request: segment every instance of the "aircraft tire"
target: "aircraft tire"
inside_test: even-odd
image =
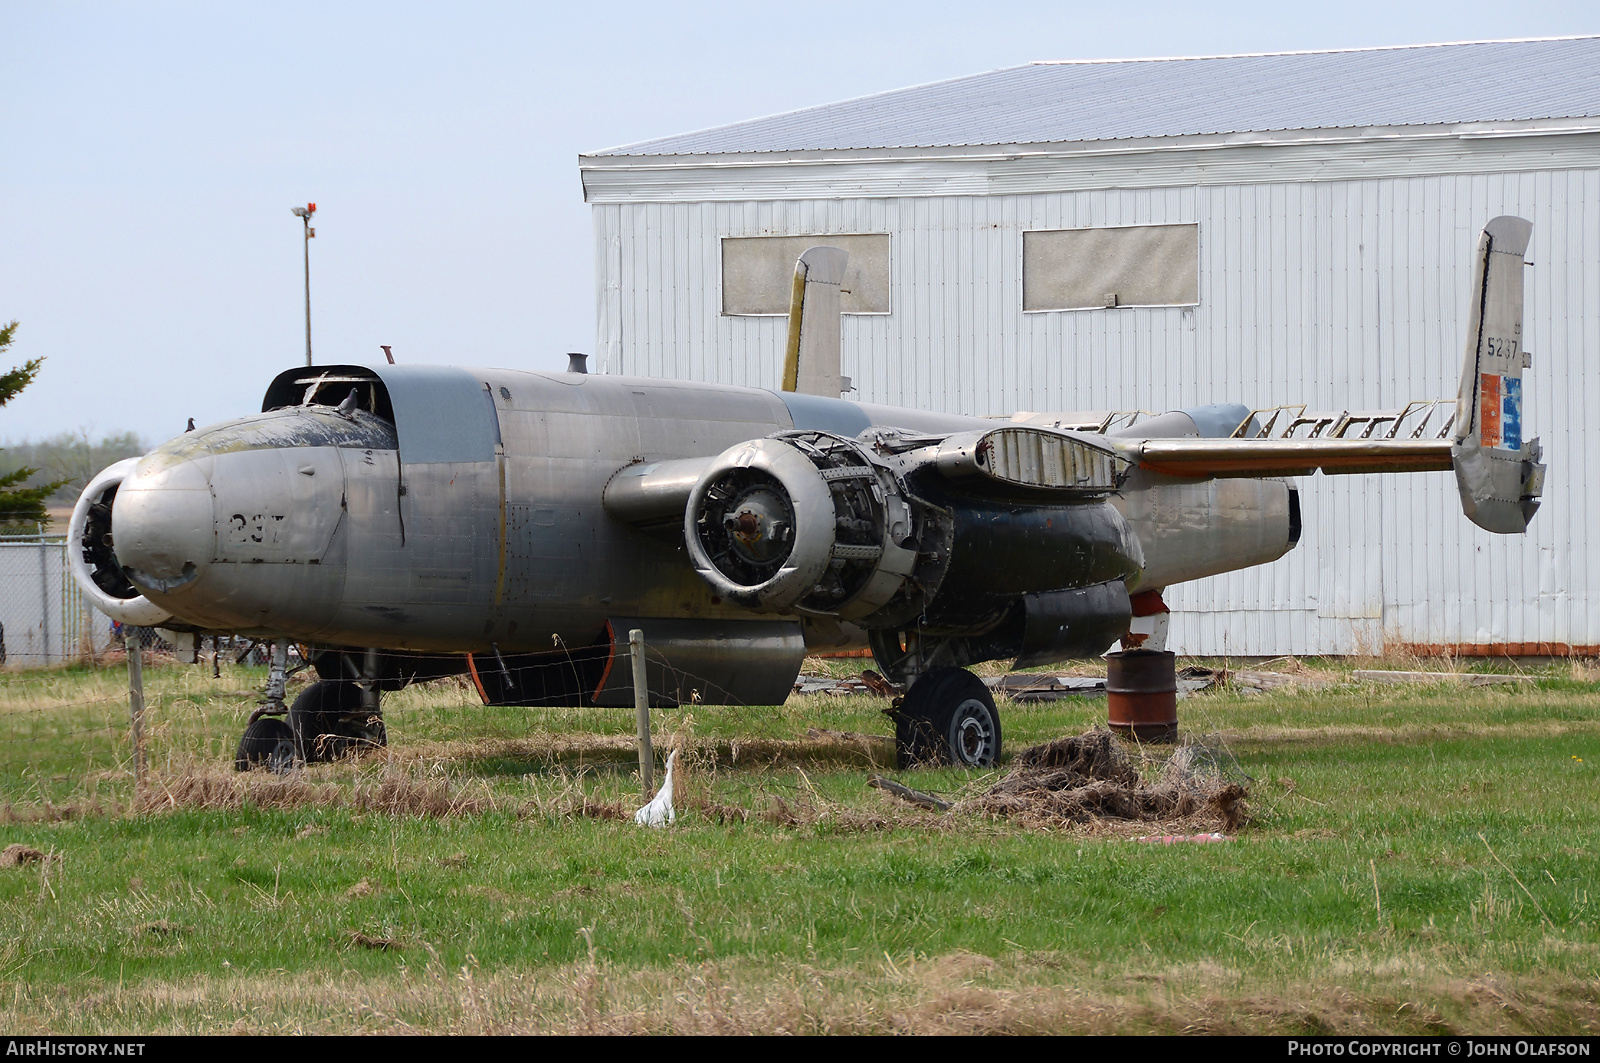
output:
[[[300,760],[295,737],[288,724],[280,717],[262,717],[249,724],[242,735],[236,755],[235,769],[242,772],[264,767],[276,774],[282,774],[292,769]]]
[[[990,692],[977,676],[962,668],[945,667],[928,671],[912,685],[895,715],[897,768],[904,769],[918,765],[952,764],[964,768],[989,768],[998,763],[1002,739],[999,715]]]
[[[360,720],[361,690],[358,683],[326,680],[311,684],[296,698],[289,711],[289,726],[306,762],[332,761],[359,749],[386,745],[386,731],[381,718],[370,721]]]

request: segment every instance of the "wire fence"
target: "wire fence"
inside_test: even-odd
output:
[[[70,570],[67,540],[62,535],[38,534],[0,536],[0,665],[11,671],[54,667],[75,662],[95,663],[108,653],[125,648],[128,638],[136,639],[142,648],[158,652],[172,652],[174,648],[157,629],[124,626],[92,608]]]
[[[192,651],[175,651],[155,629],[126,627],[92,657],[61,659],[57,654],[14,653],[5,673],[0,673],[0,746],[104,731],[109,724],[127,729],[129,671],[124,646],[135,639],[154,654],[146,657],[147,713],[164,715],[169,723],[246,714],[264,700],[271,643],[237,636],[204,637]],[[658,682],[691,692],[684,704],[699,702],[702,692],[726,704],[738,703],[716,684],[679,669],[663,652],[647,645],[645,654],[652,667],[652,691]],[[592,704],[592,692],[582,691],[572,701],[565,698],[507,707],[530,709],[574,709],[613,715],[621,722],[628,718],[623,709]],[[287,670],[296,678],[285,699],[291,703],[307,681],[320,678],[303,656],[316,650],[291,644]],[[481,690],[475,690],[463,658],[462,673],[422,682],[453,681],[462,693],[462,705],[480,705]],[[391,665],[414,662],[414,655],[379,652],[376,657],[381,674]],[[64,732],[59,726],[78,724],[81,711],[91,711],[103,721]],[[51,716],[58,726],[46,734],[33,733],[32,723]],[[398,707],[385,695],[385,714]],[[625,668],[627,649],[620,650]]]
[[[0,822],[14,806],[27,806],[35,795],[58,800],[111,770],[117,778],[131,777],[130,675],[125,650],[113,645],[91,662],[62,666],[58,660],[35,660],[31,669],[16,660],[0,678]],[[264,700],[266,673],[259,644],[244,638],[205,639],[200,652],[190,658],[174,654],[152,630],[128,628],[126,639],[159,647],[145,657],[141,745],[148,759],[192,755],[217,767],[228,766],[250,713]],[[416,706],[390,704],[384,709],[409,717]],[[289,701],[306,688],[303,679],[290,688]]]
[[[269,643],[238,636],[203,637],[197,645],[169,646],[155,631],[130,627],[96,653],[63,663],[60,653],[18,653],[0,675],[0,821],[97,813],[102,799],[137,802],[141,778],[205,780],[227,789],[245,729],[267,705]],[[381,710],[389,741],[399,741],[400,759],[387,755],[373,764],[419,766],[412,756],[437,757],[441,739],[455,749],[463,736],[500,742],[534,737],[545,752],[536,754],[554,766],[563,744],[547,745],[550,733],[584,734],[597,741],[578,743],[578,761],[631,762],[637,721],[631,708],[599,704],[598,687],[540,701],[492,702],[497,708],[479,721],[472,719],[487,699],[483,685],[468,667],[462,674],[422,674],[406,693],[385,692]],[[738,704],[735,695],[649,644],[645,645],[654,708],[685,720],[696,703]],[[331,648],[291,645],[285,703],[291,704],[324,676],[354,681],[349,650],[331,649],[338,664],[317,656]],[[132,727],[127,643],[151,646],[143,671],[141,725]],[[405,678],[418,655],[377,651],[375,675]],[[564,647],[527,657],[559,659],[575,672],[584,671],[584,655],[600,647],[571,652]],[[517,655],[506,661],[479,654],[477,669],[512,667],[523,678]],[[614,647],[613,679],[627,671],[628,647]],[[351,781],[358,776],[363,757],[351,759]],[[309,704],[319,713],[326,697],[318,693]]]
[[[111,621],[91,608],[69,571],[66,539],[61,536],[40,534],[0,536],[0,664],[16,667],[36,667],[54,665],[104,652],[114,639]]]

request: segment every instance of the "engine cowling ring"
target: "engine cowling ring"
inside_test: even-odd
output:
[[[149,627],[161,625],[171,619],[172,614],[149,600],[132,585],[117,562],[110,536],[110,514],[116,491],[138,463],[139,458],[129,458],[115,463],[102,471],[89,482],[75,506],[68,526],[67,555],[69,569],[90,604],[97,610],[114,620],[130,626]]]
[[[812,463],[793,446],[779,439],[766,438],[739,443],[717,456],[696,483],[685,510],[684,538],[694,567],[719,596],[760,612],[787,612],[812,589],[830,563],[835,542],[833,506],[828,486]]]

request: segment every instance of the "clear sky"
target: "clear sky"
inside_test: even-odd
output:
[[[15,358],[46,356],[42,379],[0,413],[0,438],[38,438],[65,430],[136,431],[156,442],[184,428],[256,410],[267,380],[304,360],[301,228],[290,207],[316,200],[318,237],[311,243],[314,344],[318,362],[372,361],[387,342],[402,361],[562,369],[567,351],[593,351],[594,310],[589,208],[581,200],[578,153],[1032,60],[1210,54],[1600,33],[1600,4],[1589,2],[1414,2],[948,3],[803,2],[799,3],[86,3],[0,1],[0,321],[21,320]]]

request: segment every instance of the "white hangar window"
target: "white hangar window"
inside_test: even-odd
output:
[[[1023,235],[1023,311],[1028,312],[1073,310],[1122,306],[1178,306],[1198,304],[1198,224],[1177,224],[1025,231]]]
[[[890,310],[890,235],[886,234],[827,234],[788,236],[724,237],[721,242],[722,264],[722,315],[727,316],[757,316],[788,315],[796,260],[809,248],[821,245],[838,247],[850,255],[841,293],[841,309],[844,314],[888,314]]]

